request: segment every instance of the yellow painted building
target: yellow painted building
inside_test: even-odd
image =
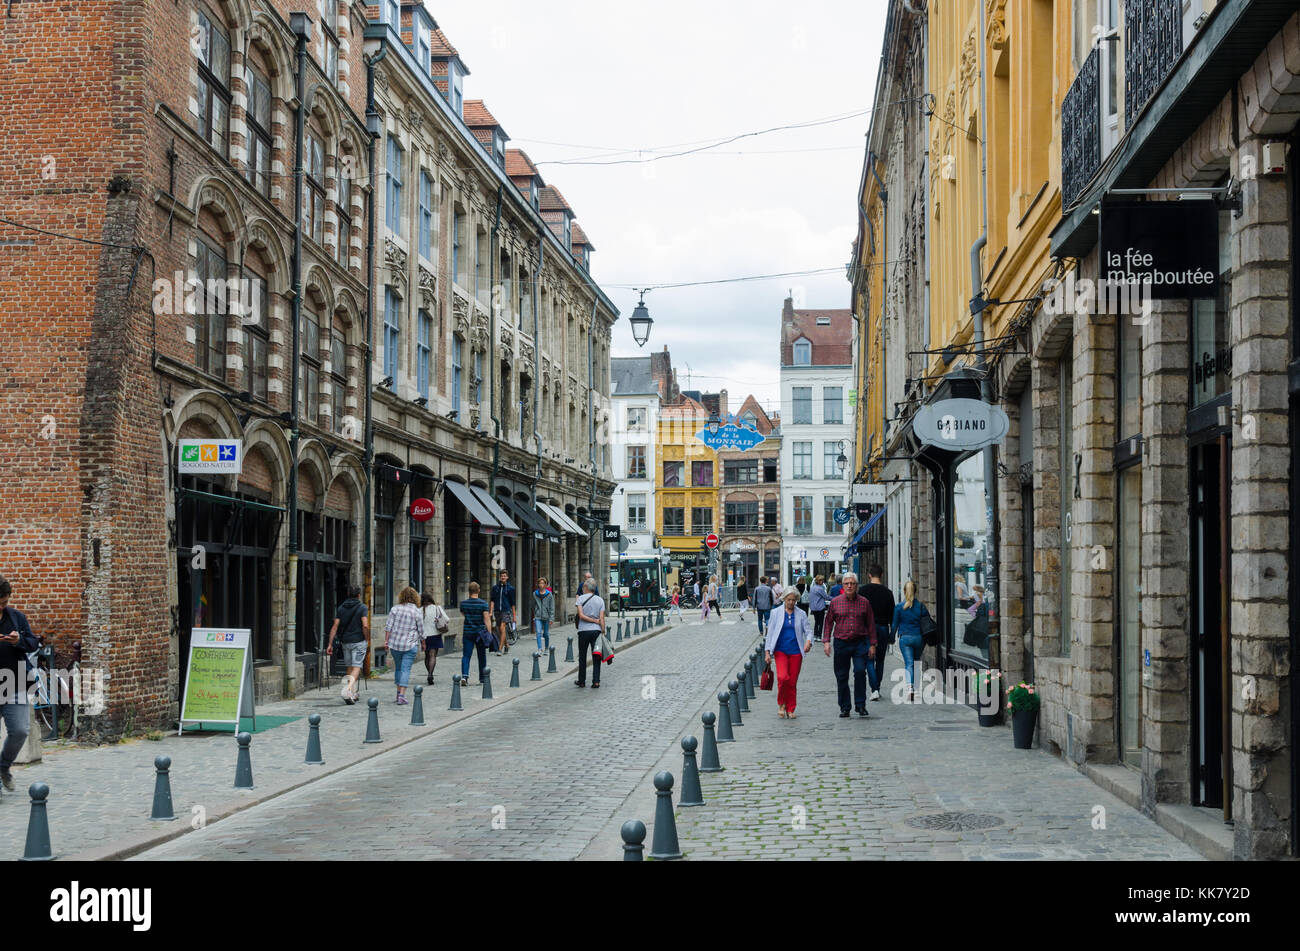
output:
[[[661,408],[658,426],[656,456],[660,466],[656,474],[656,528],[661,546],[672,552],[674,570],[683,563],[692,564],[707,534],[720,531],[717,504],[721,473],[716,452],[702,443],[695,435],[708,424],[709,413],[702,404],[684,396],[681,401]]]

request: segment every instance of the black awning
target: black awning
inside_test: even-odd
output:
[[[501,496],[496,500],[505,506],[507,510],[523,528],[527,532],[539,538],[557,542],[562,540],[563,535],[556,529],[535,509],[528,503],[518,501],[508,496]]]

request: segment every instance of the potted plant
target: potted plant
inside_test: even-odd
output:
[[[1008,691],[1006,708],[1012,712],[1012,718],[1014,745],[1016,749],[1031,749],[1041,700],[1033,684],[1022,682]]]
[[[997,726],[1000,717],[1001,676],[998,670],[978,671],[975,678],[975,700],[979,723],[983,727]]]

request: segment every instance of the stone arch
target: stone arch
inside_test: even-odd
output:
[[[263,57],[272,68],[272,74],[269,78],[272,86],[272,96],[288,103],[294,96],[293,84],[295,73],[293,65],[294,55],[281,32],[268,14],[260,12],[252,17],[247,33],[249,44],[256,46]]]
[[[312,264],[309,268],[303,283],[304,293],[315,291],[320,298],[322,309],[326,314],[333,314],[336,299],[334,289],[324,268],[318,264]]]
[[[290,267],[289,256],[276,232],[267,219],[259,217],[250,220],[246,226],[247,247],[256,251],[269,262],[272,273],[268,278],[273,290],[284,294],[289,288]]]
[[[241,437],[243,430],[239,423],[237,415],[226,400],[213,391],[205,390],[195,390],[177,400],[176,404],[165,415],[164,429],[168,434],[168,441],[174,444],[175,440],[183,437],[182,430],[186,423],[195,421],[206,422],[213,432],[213,438],[234,439]]]
[[[307,439],[299,446],[298,463],[300,470],[304,468],[317,474],[319,491],[323,494],[333,478],[333,468],[324,444],[319,439]]]
[[[251,422],[244,432],[244,450],[246,455],[256,448],[262,450],[272,466],[275,486],[273,498],[276,504],[284,504],[287,496],[287,483],[291,448],[282,428],[275,422],[265,419],[259,419]]]
[[[1061,357],[1068,341],[1072,339],[1074,328],[1074,314],[1071,310],[1060,314],[1049,314],[1043,309],[1031,325],[1031,341],[1030,350],[1035,360],[1054,360]]]
[[[191,190],[187,205],[197,218],[204,209],[208,209],[216,216],[224,231],[223,237],[226,244],[226,253],[228,260],[236,260],[238,255],[237,239],[246,234],[244,215],[239,201],[230,186],[215,175],[207,175],[197,179]]]
[[[1031,385],[1032,367],[1032,360],[1028,354],[1016,354],[1014,359],[1008,363],[1003,363],[999,368],[998,392],[1001,396],[1001,402],[1007,403],[1018,398],[1024,387]]]

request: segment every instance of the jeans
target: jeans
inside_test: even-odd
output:
[[[766,636],[768,625],[771,609],[757,609],[759,632],[760,636]]]
[[[550,646],[549,635],[550,620],[538,618],[534,620],[536,635],[537,646],[539,651],[548,650]],[[543,643],[543,638],[545,641],[545,646]]]
[[[462,662],[462,682],[467,682],[471,656],[477,648],[479,673],[479,680],[483,681],[483,673],[486,668],[486,649],[481,643],[477,643],[476,636],[473,632],[466,631],[462,636],[463,645]]]
[[[814,640],[821,640],[822,636],[824,621],[824,617],[826,612],[825,608],[812,611],[814,622]]]
[[[415,649],[408,650],[391,650],[390,653],[394,663],[394,681],[396,686],[405,687],[409,685],[410,673],[416,653]]]
[[[839,707],[842,713],[850,710],[850,697],[848,681],[849,670],[851,664],[854,673],[853,695],[854,709],[865,709],[867,698],[866,688],[867,680],[868,652],[872,646],[869,637],[862,637],[851,639],[835,639],[833,649],[833,667],[837,682]]]
[[[873,691],[879,691],[882,683],[885,658],[888,646],[887,642],[890,628],[888,624],[881,624],[877,623],[877,648],[874,660],[868,669],[868,673]]]
[[[0,705],[0,715],[2,715],[7,732],[7,736],[0,754],[0,772],[9,772],[17,756],[21,751],[29,732],[29,705],[25,703],[7,703]]]
[[[585,685],[588,655],[599,644],[600,636],[600,630],[578,631],[579,645],[578,661],[579,663],[577,683]],[[598,685],[600,681],[602,662],[593,658],[592,685]]]
[[[905,664],[907,681],[909,686],[914,686],[914,660],[920,657],[923,651],[924,645],[922,636],[918,634],[908,634],[900,636],[898,640]]]

